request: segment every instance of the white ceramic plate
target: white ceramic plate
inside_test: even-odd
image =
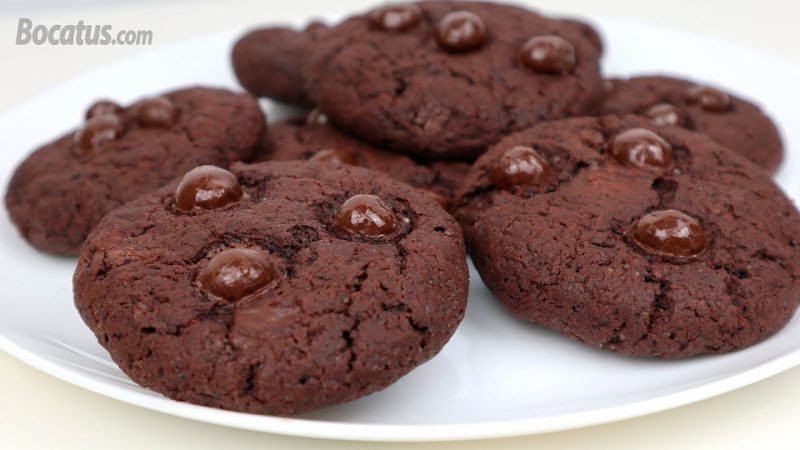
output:
[[[35,367],[74,384],[117,399],[162,412],[233,427],[303,436],[364,440],[435,440],[498,437],[566,429],[633,417],[697,401],[752,383],[800,363],[800,319],[793,320],[782,332],[757,346],[732,354],[679,361],[659,361],[628,358],[582,346],[549,331],[515,320],[494,301],[473,270],[467,318],[441,354],[386,390],[357,401],[294,418],[286,418],[241,414],[175,402],[133,384],[111,361],[72,307],[71,281],[74,259],[48,257],[29,248],[15,233],[4,209],[0,218],[1,268],[4,290],[0,303],[0,347]],[[12,170],[31,148],[78,124],[85,106],[94,98],[111,95],[123,103],[145,94],[186,84],[201,83],[237,87],[227,63],[230,46],[238,31],[207,36],[149,52],[58,85],[0,118],[0,134],[4,143],[0,171],[5,186]],[[696,36],[613,20],[598,20],[607,42],[606,71],[611,74],[662,71],[692,74],[701,79],[718,80],[724,87],[756,97],[782,124],[800,123],[800,90],[796,89],[800,67],[737,47]],[[800,194],[800,128],[783,130],[791,152],[777,179],[790,195]],[[274,105],[266,105],[271,114],[276,112]]]

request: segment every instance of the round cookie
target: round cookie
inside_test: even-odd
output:
[[[355,165],[385,173],[412,186],[419,188],[433,196],[445,209],[451,205],[455,190],[459,188],[470,166],[468,163],[444,161],[421,163],[402,155],[381,150],[342,132],[324,121],[324,115],[313,111],[307,118],[298,118],[285,120],[270,125],[265,146],[265,151],[258,156],[256,160],[289,160],[310,159]]]
[[[605,109],[606,114],[638,114],[652,119],[655,123],[681,126],[705,134],[772,173],[778,168],[783,156],[783,146],[780,135],[775,125],[759,107],[750,102],[714,88],[675,78],[660,76],[643,76],[622,80],[609,80]]]
[[[362,168],[301,161],[233,164],[230,172],[205,166],[192,171],[181,180],[119,208],[105,217],[83,247],[74,279],[75,302],[80,314],[121,369],[136,382],[176,400],[252,413],[291,414],[352,400],[384,388],[439,352],[464,316],[469,281],[463,239],[457,223],[431,199],[412,187]]]
[[[633,116],[575,119],[543,124],[504,139],[480,158],[472,168],[457,201],[473,260],[485,283],[502,303],[516,316],[558,331],[585,344],[632,355],[671,358],[732,351],[759,342],[781,329],[789,321],[800,299],[800,217],[794,207],[763,170],[704,135],[675,127],[654,127],[649,120]]]
[[[474,159],[490,145],[509,133],[545,120],[597,113],[602,106],[603,85],[597,64],[602,51],[598,34],[589,26],[576,21],[554,20],[515,6],[491,3],[448,1],[431,1],[409,4],[391,5],[349,19],[330,29],[310,54],[304,71],[307,91],[315,104],[337,125],[378,146],[426,159]]]
[[[232,162],[253,157],[265,130],[265,119],[254,97],[218,89],[197,87],[170,92],[158,97],[142,100],[125,109],[109,101],[98,101],[87,112],[87,121],[78,129],[36,150],[16,170],[8,187],[5,200],[10,216],[24,238],[39,250],[57,254],[77,254],[87,235],[107,212],[143,194],[166,184],[179,175],[198,165],[211,164],[226,166]]]
[[[249,32],[237,41],[232,51],[232,62],[235,74],[243,87],[253,95],[268,97],[281,102],[300,105],[310,105],[302,80],[302,68],[308,53],[319,39],[326,29],[325,25],[315,22],[301,31],[280,27],[261,28]]]

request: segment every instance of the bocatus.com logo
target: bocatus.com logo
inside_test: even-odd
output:
[[[49,25],[36,24],[29,18],[19,18],[16,40],[16,45],[25,45],[29,44],[40,45],[87,45],[91,46],[98,45],[151,45],[153,38],[153,30],[123,30],[115,31],[112,25],[105,24],[101,25],[86,25],[82,19],[75,24],[61,25]]]

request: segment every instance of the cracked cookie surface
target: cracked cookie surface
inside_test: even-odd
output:
[[[632,355],[671,358],[732,351],[759,342],[781,329],[790,320],[800,300],[800,217],[792,204],[763,170],[705,136],[676,127],[654,127],[649,120],[632,116],[564,120],[540,125],[502,140],[476,162],[458,196],[457,214],[466,233],[474,263],[491,291],[516,316],[558,331],[584,344]],[[495,175],[505,154],[521,147],[535,150],[545,162],[547,177],[514,178],[523,182],[497,187]],[[646,129],[628,135],[658,146],[641,147],[652,153],[670,149],[669,158],[634,159],[652,162],[641,166],[630,163],[625,131]],[[671,214],[682,226],[658,229],[642,240],[640,224],[656,214]],[[678,252],[663,243],[677,243]]]
[[[674,124],[705,134],[760,166],[774,172],[778,167],[783,157],[783,145],[777,128],[767,115],[757,106],[750,102],[730,94],[714,89],[709,90],[706,95],[718,95],[717,104],[707,103],[714,98],[709,97],[705,105],[692,94],[692,90],[704,87],[689,81],[675,78],[659,76],[644,76],[623,80],[615,79],[609,80],[609,89],[604,110],[606,114],[636,114],[650,116],[655,120],[679,122]],[[678,109],[673,112],[669,110],[669,105]]]
[[[119,206],[169,182],[197,165],[212,164],[227,167],[231,162],[251,158],[257,149],[265,129],[265,119],[255,99],[250,96],[213,88],[191,88],[163,94],[153,106],[153,99],[143,100],[125,108],[99,101],[101,107],[92,109],[95,113],[112,117],[92,117],[76,133],[72,132],[36,150],[16,170],[8,187],[5,200],[10,216],[24,238],[39,250],[59,254],[77,254],[87,235],[106,213]],[[76,139],[84,129],[97,124],[98,120],[107,122],[105,129],[102,122],[93,140],[89,139],[82,143]],[[157,115],[162,107],[170,114]]]
[[[384,388],[436,354],[453,334],[465,311],[468,281],[463,240],[458,224],[431,199],[415,189],[362,168],[294,161],[232,165],[231,170],[243,189],[237,196],[229,197],[215,209],[179,210],[173,200],[177,182],[109,213],[84,245],[74,279],[75,303],[83,318],[123,371],[140,384],[176,400],[252,413],[291,414],[352,400]],[[394,218],[380,229],[382,234],[359,235],[350,233],[359,226],[340,229],[342,203],[359,193],[377,197]],[[216,263],[232,248],[256,254],[259,264],[250,273],[248,289],[232,289],[223,278],[214,278]]]
[[[454,192],[459,188],[470,166],[468,163],[452,161],[424,162],[417,162],[406,156],[382,150],[344,133],[326,123],[307,123],[306,119],[298,118],[270,124],[264,151],[258,156],[257,160],[301,160],[322,158],[363,167],[385,173],[401,181],[430,193],[447,209],[452,203]]]
[[[541,121],[594,113],[602,106],[603,85],[597,64],[602,52],[600,37],[590,26],[576,21],[550,19],[516,6],[475,2],[431,1],[402,6],[418,10],[419,19],[400,30],[385,30],[375,24],[375,12],[351,18],[330,29],[310,54],[304,72],[307,91],[316,106],[330,116],[332,122],[376,145],[428,159],[472,159],[508,133],[528,127]],[[559,35],[573,51],[570,63],[557,73],[543,72],[541,63],[536,70],[526,66],[522,55],[526,42],[534,37]],[[437,35],[446,24],[454,28],[451,39],[480,30],[466,48],[458,48]],[[483,25],[464,24],[464,17]]]

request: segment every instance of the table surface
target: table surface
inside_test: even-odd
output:
[[[602,426],[535,436],[488,441],[417,444],[381,444],[326,441],[279,436],[226,428],[173,417],[116,401],[60,381],[0,352],[0,449],[82,448],[91,449],[191,448],[195,449],[248,448],[338,449],[453,448],[539,449],[572,448],[656,449],[695,448],[797,448],[800,431],[800,367],[750,386],[716,398],[662,413]],[[296,0],[281,8],[282,17],[276,17],[268,1],[228,0],[224,2],[162,2],[95,4],[69,9],[17,9],[0,15],[0,58],[3,62],[0,113],[51,86],[91,68],[152,48],[146,47],[14,46],[18,19],[26,16],[38,24],[100,23],[113,25],[116,29],[153,29],[153,48],[208,32],[239,27],[245,29],[256,24],[281,19],[313,16],[315,1]],[[742,0],[673,0],[669,2],[650,0],[538,0],[538,4],[544,11],[589,17],[599,15],[639,21],[717,37],[800,63],[800,32],[795,21],[800,15],[800,3],[783,0],[746,1]],[[338,0],[359,9],[370,3],[364,0]]]

